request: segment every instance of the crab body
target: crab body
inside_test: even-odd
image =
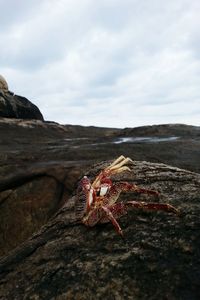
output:
[[[104,223],[111,222],[119,235],[123,235],[121,228],[117,221],[122,216],[126,214],[130,209],[139,208],[150,210],[161,210],[169,212],[178,213],[177,209],[169,204],[159,203],[131,201],[125,202],[118,202],[119,197],[122,192],[131,192],[140,193],[157,196],[158,198],[159,194],[157,191],[141,188],[134,184],[122,181],[120,182],[113,183],[110,177],[115,174],[125,172],[130,170],[127,164],[133,161],[129,158],[125,158],[124,156],[120,156],[109,166],[100,172],[100,174],[91,182],[87,176],[83,177],[79,184],[77,191],[76,211],[81,217],[82,223],[90,227],[94,226],[98,223]]]

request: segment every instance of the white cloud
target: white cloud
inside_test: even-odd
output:
[[[175,122],[189,123],[198,125],[200,117],[199,36],[199,30],[200,22],[198,14],[200,4],[199,0],[172,0],[165,2],[154,0],[147,1],[143,0],[103,0],[98,2],[90,0],[69,0],[19,1],[19,9],[9,0],[0,2],[0,15],[3,21],[3,25],[0,29],[0,72],[7,80],[11,90],[30,99],[40,108],[46,119],[66,123],[118,127]]]

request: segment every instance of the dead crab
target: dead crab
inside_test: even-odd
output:
[[[178,210],[170,204],[132,201],[122,202],[117,202],[121,192],[128,192],[132,191],[137,193],[141,193],[158,196],[159,194],[157,191],[141,188],[134,184],[126,182],[119,182],[113,183],[110,178],[112,175],[126,171],[130,171],[130,168],[126,164],[133,161],[129,158],[125,158],[124,156],[120,156],[111,164],[103,170],[100,173],[92,183],[87,176],[83,177],[79,184],[77,192],[76,212],[82,216],[82,223],[88,226],[94,226],[98,223],[106,223],[110,221],[119,235],[124,236],[121,228],[117,221],[120,217],[124,215],[131,209],[138,208],[142,208],[146,210],[158,210],[170,212],[177,214]]]

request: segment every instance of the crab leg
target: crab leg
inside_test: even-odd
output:
[[[133,184],[126,182],[115,182],[111,187],[109,192],[108,193],[105,197],[103,201],[104,205],[111,206],[115,203],[116,203],[118,199],[120,194],[123,192],[134,192],[140,194],[140,193],[149,195],[153,195],[157,197],[159,196],[159,193],[156,191],[148,189],[141,188],[134,184]]]
[[[179,214],[179,210],[172,206],[173,205],[162,203],[154,203],[150,202],[150,203],[145,202],[129,201],[125,203],[125,206],[128,208],[141,208],[145,210],[155,210],[162,211],[171,212],[175,214]]]
[[[85,202],[86,207],[86,211],[89,211],[91,205],[94,199],[94,192],[92,186],[91,188],[91,183],[88,177],[86,176],[84,176],[80,182],[79,185],[79,190],[77,191],[79,195],[79,197],[84,199],[86,203]],[[84,196],[85,197],[81,197],[81,195],[80,191],[82,191]],[[79,206],[81,203],[80,201]]]
[[[119,224],[113,215],[111,211],[111,210],[104,206],[102,206],[103,211],[107,214],[106,215],[107,219],[111,221],[111,222],[115,228],[118,234],[121,234],[119,235],[123,236],[123,233],[121,228]]]
[[[115,191],[115,190],[121,193],[122,192],[132,192],[148,194],[152,195],[159,196],[159,192],[149,189],[141,188],[134,184],[126,182],[117,182],[113,184],[112,190]]]
[[[169,204],[161,203],[153,203],[141,202],[133,201],[129,201],[124,203],[120,202],[108,207],[102,207],[106,214],[100,221],[100,223],[106,223],[110,220],[115,228],[118,234],[123,235],[122,229],[120,227],[116,219],[118,219],[128,213],[128,210],[136,208],[136,209],[153,210],[163,211],[170,212],[177,214],[179,214],[179,212],[176,208]]]
[[[109,211],[112,213],[113,217],[117,219],[126,214],[128,211],[129,210],[134,208],[139,209],[150,210],[154,210],[170,212],[177,214],[179,214],[179,210],[176,209],[176,208],[169,204],[162,203],[144,202],[133,201],[130,201],[126,202],[120,202],[116,203],[111,206],[109,206]],[[106,221],[102,219],[100,223],[104,223]]]

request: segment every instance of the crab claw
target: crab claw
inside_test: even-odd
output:
[[[126,171],[130,171],[130,168],[126,166],[124,166],[128,163],[132,163],[133,161],[129,158],[128,157],[126,158],[122,155],[116,159],[113,163],[104,170],[104,172],[108,173],[108,175],[111,175],[119,173]]]
[[[119,157],[112,163],[102,171],[101,172],[96,178],[92,184],[92,185],[94,188],[98,187],[101,183],[102,179],[105,177],[109,177],[112,175],[124,172],[125,171],[131,171],[129,167],[125,166],[128,163],[132,163],[133,161],[129,158],[128,157],[126,158],[122,155]]]
[[[128,157],[126,158],[122,155],[119,157],[111,164],[110,165],[108,168],[111,169],[120,167],[128,163],[129,162],[134,162]]]

